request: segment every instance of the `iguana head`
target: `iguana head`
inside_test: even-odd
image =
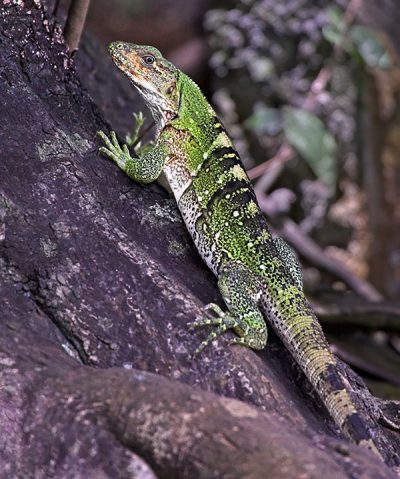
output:
[[[179,94],[177,87],[177,83],[179,72],[177,68],[164,58],[156,48],[149,46],[145,46],[122,42],[114,42],[109,45],[109,51],[112,58],[119,69],[123,71],[136,87],[141,94],[152,113],[159,127],[163,127],[168,122],[177,116],[179,107]]]

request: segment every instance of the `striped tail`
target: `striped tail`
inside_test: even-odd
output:
[[[321,327],[310,307],[304,297],[305,315],[290,316],[280,313],[273,305],[274,301],[269,297],[263,296],[260,306],[264,314],[307,377],[321,398],[329,413],[344,435],[353,442],[363,446],[376,453],[383,460],[365,424],[357,410],[337,366],[337,361],[330,349]]]

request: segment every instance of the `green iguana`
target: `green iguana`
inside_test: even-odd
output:
[[[231,342],[255,349],[265,348],[267,341],[267,321],[275,330],[319,394],[332,417],[345,435],[354,442],[365,446],[380,455],[372,437],[355,407],[319,324],[303,292],[301,271],[293,252],[283,240],[273,238],[237,152],[222,124],[196,84],[187,76],[168,61],[153,47],[116,42],[108,47],[113,61],[132,82],[142,95],[154,118],[157,126],[155,147],[138,158],[132,158],[125,143],[121,148],[114,132],[108,137],[102,132],[97,132],[106,145],[99,150],[111,159],[134,180],[144,184],[155,181],[163,170],[173,192],[186,225],[201,256],[218,278],[218,286],[228,309],[227,314],[214,304],[207,305],[207,318],[195,322],[194,326],[213,325],[214,329],[196,351],[200,352],[214,339],[231,328],[238,336]]]

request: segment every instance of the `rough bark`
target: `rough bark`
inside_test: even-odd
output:
[[[137,97],[116,74],[104,55],[90,47],[82,52],[80,75],[98,104],[94,104],[80,82],[57,29],[46,18],[39,1],[3,2],[0,12],[0,261],[0,431],[0,477],[42,477],[203,478],[314,477],[392,477],[391,471],[367,451],[344,441],[299,370],[273,334],[268,349],[259,354],[239,347],[227,348],[225,337],[194,361],[190,355],[206,332],[188,332],[187,323],[200,315],[203,303],[219,300],[214,279],[194,250],[174,204],[160,185],[142,187],[133,183],[111,163],[97,154],[96,129],[107,129],[98,107],[114,127],[126,128]],[[339,368],[348,379],[356,401],[387,454],[388,463],[396,464],[399,438],[376,422],[378,404],[361,381],[344,363]]]

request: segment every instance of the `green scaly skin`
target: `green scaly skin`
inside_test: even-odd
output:
[[[115,63],[129,78],[143,96],[155,119],[158,129],[154,148],[139,158],[132,158],[126,145],[120,147],[113,131],[109,140],[103,132],[98,133],[106,145],[99,150],[115,161],[133,180],[143,183],[151,183],[164,171],[187,227],[203,259],[218,278],[218,286],[228,309],[227,314],[214,304],[206,307],[207,317],[194,323],[195,326],[213,325],[213,330],[195,353],[201,352],[213,339],[232,328],[238,336],[233,342],[255,349],[263,349],[267,341],[266,320],[273,327],[316,389],[334,420],[349,439],[379,453],[346,388],[320,326],[302,290],[301,271],[293,252],[283,240],[272,237],[240,159],[220,121],[196,84],[164,58],[159,51],[152,47],[117,42],[110,45],[110,53]]]

